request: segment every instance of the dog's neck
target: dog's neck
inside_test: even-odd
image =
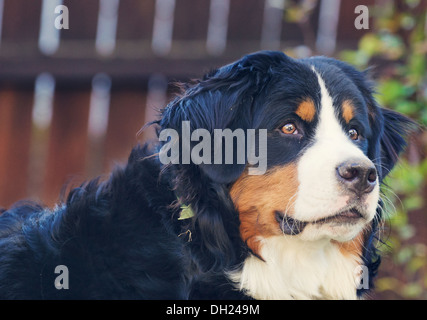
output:
[[[262,257],[264,261],[252,255],[246,258],[241,269],[230,273],[229,278],[237,284],[239,290],[256,299],[357,299],[357,288],[360,278],[360,272],[361,259],[352,255],[343,255],[337,245],[328,240],[312,242],[302,241],[293,237],[276,236],[262,240]]]

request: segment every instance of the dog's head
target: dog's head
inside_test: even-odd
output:
[[[240,222],[239,231],[241,237],[252,253],[261,257],[262,239],[279,235],[295,237],[309,241],[324,239],[344,243],[357,238],[360,252],[379,214],[380,184],[395,164],[405,144],[404,137],[412,126],[412,122],[401,114],[379,107],[373,97],[373,88],[365,73],[337,60],[321,57],[295,60],[279,52],[258,52],[212,72],[187,90],[167,107],[160,122],[161,128],[172,128],[181,134],[184,122],[188,121],[189,130],[203,128],[214,137],[216,129],[242,130],[246,133],[253,128],[256,133],[256,150],[259,154],[265,151],[266,169],[263,174],[251,173],[248,152],[244,152],[246,163],[239,163],[237,157],[242,151],[234,144],[234,155],[226,162],[214,161],[217,143],[211,142],[212,158],[196,165],[202,176],[206,178],[210,185],[224,186],[237,210]],[[197,143],[193,140],[187,150],[194,150]],[[218,160],[225,159],[224,146]],[[266,134],[262,136],[260,129],[264,129]]]

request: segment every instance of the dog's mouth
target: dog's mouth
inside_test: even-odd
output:
[[[283,233],[289,235],[296,235],[302,232],[308,223],[308,222],[303,221],[295,219],[283,214],[282,212],[278,211],[275,212],[277,222],[279,222],[280,227]]]
[[[329,216],[316,221],[314,221],[311,223],[320,224],[331,222],[339,224],[352,223],[354,223],[358,221],[363,218],[363,216],[360,212],[360,211],[355,208],[351,208],[351,209],[341,212],[332,216]]]
[[[296,235],[302,232],[307,225],[310,224],[320,225],[328,223],[332,223],[337,225],[348,224],[354,224],[358,222],[362,219],[364,219],[364,215],[356,208],[349,208],[351,209],[346,209],[336,214],[322,218],[317,220],[309,221],[304,221],[298,220],[286,215],[279,211],[275,212],[277,222],[279,222],[280,227],[283,233],[289,235]]]

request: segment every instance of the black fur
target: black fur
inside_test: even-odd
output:
[[[234,164],[226,165],[161,165],[156,154],[160,148],[161,143],[152,150],[145,146],[138,146],[134,148],[125,167],[116,169],[106,181],[93,180],[71,191],[66,201],[53,210],[32,203],[18,203],[0,215],[0,298],[7,299],[250,299],[244,293],[237,291],[225,276],[225,272],[239,268],[249,251],[239,236],[239,218],[229,195],[230,185],[245,171],[245,165]],[[273,131],[296,106],[301,96],[310,96],[316,103],[319,99],[317,83],[310,69],[311,64],[321,69],[336,68],[335,79],[347,78],[341,90],[363,97],[362,103],[369,109],[366,126],[371,128],[368,141],[361,147],[376,164],[382,180],[391,169],[405,144],[404,138],[412,121],[396,113],[380,108],[372,98],[372,87],[364,74],[341,62],[325,58],[294,60],[278,52],[261,52],[244,57],[240,60],[212,72],[199,81],[190,85],[165,108],[157,124],[159,129],[172,128],[180,132],[182,121],[190,120],[193,128],[204,128],[211,132],[216,128],[269,129],[268,168],[295,160],[300,151],[310,144],[309,140],[283,143]],[[375,275],[380,260],[375,248],[375,236],[378,222],[374,219],[371,232],[365,243],[364,262],[369,267],[371,275]],[[69,289],[56,290],[54,268],[63,264],[69,268]],[[177,197],[181,202],[191,206],[195,215],[192,219],[179,220],[180,208]],[[278,148],[293,150],[287,153],[277,152]],[[307,135],[313,134],[311,128],[306,127]],[[381,207],[376,212],[381,217]]]

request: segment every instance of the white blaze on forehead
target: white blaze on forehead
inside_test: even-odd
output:
[[[315,139],[315,143],[327,149],[323,152],[326,156],[326,150],[331,151],[332,151],[332,155],[336,153],[336,159],[343,159],[340,163],[352,157],[357,158],[362,158],[367,159],[363,152],[353,143],[341,125],[336,114],[333,99],[327,89],[324,81],[320,74],[313,68],[313,70],[317,76],[320,89],[321,99],[319,122],[316,130]]]
[[[324,81],[320,74],[313,68],[313,72],[317,75],[321,98],[320,102],[319,121],[317,125],[313,142],[307,149],[301,157],[298,164],[298,170],[299,188],[297,198],[295,202],[295,212],[294,217],[301,220],[310,221],[338,213],[342,209],[346,206],[349,197],[343,190],[337,179],[336,168],[342,163],[351,159],[358,159],[362,161],[370,161],[349,137],[340,123],[336,114],[333,99],[327,89]],[[372,208],[376,207],[376,203],[372,203]],[[374,198],[372,202],[376,202]]]
[[[318,79],[318,83],[320,87],[321,98],[320,119],[319,124],[316,130],[316,139],[318,140],[323,139],[327,140],[339,138],[343,138],[347,139],[343,130],[336,116],[332,98],[327,89],[325,83],[319,73],[317,73],[313,66],[313,70],[316,74]]]

